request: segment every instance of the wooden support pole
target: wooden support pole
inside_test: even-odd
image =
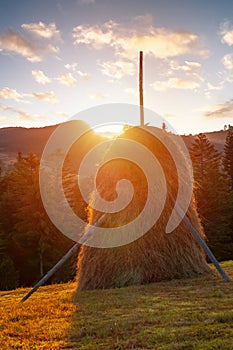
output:
[[[190,221],[186,214],[183,219],[183,220],[189,229],[192,234],[193,235],[204,250],[207,255],[219,273],[222,277],[225,282],[229,282],[230,280],[228,276],[221,266],[220,265],[212,252],[209,248],[208,246],[201,237],[198,232],[193,226]]]
[[[144,52],[140,51],[139,56],[139,88],[140,106],[140,125],[143,126],[144,126],[144,111],[143,94],[143,53]]]
[[[79,247],[83,244],[94,234],[95,228],[99,226],[102,222],[106,215],[107,214],[103,214],[97,221],[96,223],[87,230],[87,232],[83,232],[83,234],[79,241],[80,242],[75,243],[72,247],[57,263],[53,268],[49,270],[45,276],[38,282],[35,285],[21,300],[21,302],[23,302],[27,300],[33,293],[37,291],[39,287],[46,283],[51,276],[57,271],[58,271],[63,264],[75,253],[78,251]]]
[[[37,291],[39,287],[46,283],[51,276],[57,271],[58,271],[63,264],[75,253],[77,252],[81,244],[77,243],[76,244],[72,246],[72,247],[58,262],[53,268],[49,270],[47,274],[38,282],[35,285],[21,300],[21,302],[23,302],[27,300],[33,293]]]
[[[201,237],[197,230],[194,228],[191,222],[188,217],[178,205],[176,208],[177,212],[183,219],[183,221],[186,225],[190,231],[193,236],[197,241],[203,249],[215,267],[219,273],[222,277],[225,282],[229,282],[230,280],[228,276],[221,266],[220,265],[212,252],[209,248],[208,246]]]

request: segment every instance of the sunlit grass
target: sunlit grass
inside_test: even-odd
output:
[[[103,290],[79,292],[73,304],[74,283],[46,286],[41,288],[23,304],[18,303],[28,289],[20,289],[9,292],[0,292],[0,348],[5,350],[12,349],[84,349],[88,350],[101,349],[161,349],[165,350],[182,349],[206,350],[210,349],[233,350],[233,282],[227,283],[223,282],[220,277],[210,276],[203,276],[195,279],[177,280],[154,284],[109,290]],[[233,281],[233,261],[223,263],[222,265]]]
[[[74,284],[62,284],[43,287],[23,304],[19,302],[28,289],[19,289],[15,291],[7,292],[0,292],[0,350],[17,349],[21,349],[25,350],[30,349],[60,349],[67,344],[68,332],[71,321],[71,317],[75,310],[75,306],[72,302],[72,293],[74,289]]]

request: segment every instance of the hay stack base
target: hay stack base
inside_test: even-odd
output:
[[[186,226],[183,222],[170,234],[165,233],[165,229],[173,208],[178,189],[178,184],[176,168],[174,162],[166,148],[159,140],[151,136],[144,130],[137,128],[132,128],[123,136],[142,143],[152,151],[163,166],[167,184],[167,196],[164,209],[159,219],[153,227],[139,239],[127,245],[114,248],[94,248],[83,245],[78,256],[77,273],[77,290],[101,289],[112,288],[156,282],[166,280],[194,277],[211,271],[206,261],[204,253]],[[115,191],[114,187],[119,179],[128,178],[134,186],[134,196],[132,202],[123,212],[108,214],[103,223],[104,227],[115,227],[124,224],[135,217],[142,209],[146,201],[147,189],[147,184],[142,172],[138,167],[124,160],[110,162],[102,171],[97,182],[102,196],[107,200],[113,200]],[[193,201],[188,208],[187,215],[192,224],[203,238],[204,234]],[[98,219],[101,213],[95,211],[89,206],[89,223],[94,224]],[[164,138],[172,136],[161,130],[164,134]]]

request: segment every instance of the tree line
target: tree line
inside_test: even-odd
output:
[[[0,171],[0,289],[13,289],[19,286],[30,286],[43,276],[70,248],[75,243],[62,234],[58,230],[51,222],[43,206],[40,194],[39,179],[40,160],[35,154],[29,153],[26,157],[19,152],[17,158],[12,168],[4,173]],[[219,261],[233,259],[233,127],[229,126],[227,132],[226,140],[223,153],[218,152],[204,134],[197,135],[191,147],[190,152],[193,165],[194,177],[194,192],[198,213],[205,231],[208,245]],[[76,179],[70,162],[66,162],[63,185],[67,187],[68,201],[74,211],[85,220],[86,216],[86,205],[76,187]],[[55,274],[50,282],[65,282],[74,278],[75,274],[76,255]]]
[[[19,153],[13,167],[0,177],[0,289],[12,289],[18,286],[29,286],[33,284],[45,274],[72,246],[73,242],[63,235],[58,230],[51,222],[43,206],[40,194],[39,181],[39,174],[40,160],[35,154],[29,153],[26,157]],[[64,282],[72,279],[75,275],[75,263],[77,257],[73,257],[70,261],[63,266],[53,278],[51,282]]]
[[[219,260],[228,260],[233,259],[233,127],[229,125],[228,127],[226,139],[223,153],[218,152],[208,139],[205,134],[199,134],[192,145],[190,152],[193,165],[194,177],[194,194],[199,215],[207,238],[207,242],[210,248]]]

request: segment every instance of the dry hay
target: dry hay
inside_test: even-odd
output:
[[[95,248],[82,245],[78,259],[77,272],[77,290],[112,288],[138,284],[142,284],[178,278],[187,278],[210,272],[204,253],[183,221],[171,234],[165,233],[165,228],[174,206],[174,199],[177,195],[178,186],[176,166],[170,154],[161,142],[142,129],[132,128],[123,136],[141,142],[153,152],[162,165],[166,177],[167,195],[164,210],[155,225],[143,236],[130,244],[114,248]],[[147,184],[145,176],[139,167],[129,161],[123,160],[113,160],[103,166],[97,177],[97,186],[102,196],[107,200],[113,200],[116,196],[115,188],[118,180],[124,178],[130,179],[134,187],[134,197],[130,204],[121,212],[107,215],[101,226],[112,227],[120,226],[134,219],[140,212],[144,206],[147,194]],[[187,212],[188,218],[203,238],[204,235],[193,200]],[[88,211],[89,223],[94,224],[102,214],[89,207]],[[160,131],[165,139],[173,136],[163,131]],[[153,216],[153,207],[151,213]]]

